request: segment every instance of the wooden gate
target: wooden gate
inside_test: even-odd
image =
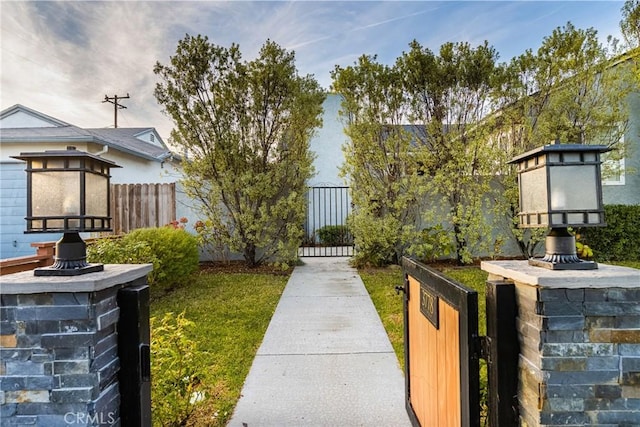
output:
[[[477,292],[467,288],[419,262],[404,257],[403,270],[405,279],[404,290],[405,331],[406,405],[409,416],[414,426],[480,426],[479,385],[478,311]]]

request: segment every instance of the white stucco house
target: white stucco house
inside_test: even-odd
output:
[[[18,104],[1,111],[0,116],[0,259],[29,255],[35,253],[30,243],[35,242],[58,240],[59,236],[54,234],[24,234],[26,209],[26,175],[24,162],[11,158],[23,152],[41,152],[47,150],[64,150],[68,146],[74,146],[79,150],[98,155],[113,162],[122,167],[111,169],[111,184],[153,184],[174,183],[179,180],[180,158],[170,150],[153,127],[143,128],[81,128],[29,108]],[[193,213],[182,203],[176,203],[176,218],[184,217],[193,218]],[[180,194],[176,194],[176,199],[180,199]]]

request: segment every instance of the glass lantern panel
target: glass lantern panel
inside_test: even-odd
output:
[[[521,212],[526,213],[543,212],[547,212],[547,193],[546,170],[545,166],[540,168],[525,172],[520,174]]]
[[[584,161],[587,162],[594,162],[597,160],[595,152],[585,152],[583,155]]]
[[[32,192],[31,196],[32,216],[76,216],[80,215],[80,177],[78,172],[32,172]]]
[[[61,230],[65,228],[63,219],[51,219],[46,221],[46,228],[49,229],[57,229]]]
[[[589,213],[588,216],[589,224],[597,224],[604,221],[601,221],[601,215],[598,213]]]
[[[568,215],[567,213],[567,218],[568,224],[585,224],[585,220],[584,215],[583,213],[569,213]]]
[[[597,173],[596,165],[577,165],[575,166],[555,166],[550,168],[551,210],[593,210],[598,209],[598,199],[596,179]]]
[[[580,153],[576,152],[568,152],[564,153],[563,158],[564,162],[569,163],[581,163]]]
[[[85,179],[86,197],[86,216],[94,216],[105,217],[109,215],[107,207],[108,207],[108,179],[107,177],[92,173],[86,173]]]
[[[81,167],[81,163],[80,159],[72,158],[68,160],[68,168],[73,169],[78,169]]]
[[[64,169],[65,167],[64,160],[62,159],[50,158],[52,159],[47,159],[47,168],[50,169]]]
[[[553,153],[549,153],[549,163],[559,163],[560,161],[560,155],[559,153],[555,153],[551,152]]]

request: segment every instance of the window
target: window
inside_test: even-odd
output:
[[[612,157],[609,153],[603,153],[602,172],[602,185],[625,185],[625,162],[624,158],[617,159]]]

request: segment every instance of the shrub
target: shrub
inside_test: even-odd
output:
[[[181,228],[163,227],[161,228],[147,228],[135,230],[119,239],[108,238],[99,240],[89,245],[88,250],[88,258],[89,262],[114,263],[152,263],[154,268],[148,277],[149,284],[165,287],[184,282],[198,267],[199,255],[196,238]]]
[[[621,261],[625,260],[630,261],[640,260],[640,251],[638,247],[640,240],[640,205],[605,205],[605,215],[606,227],[592,227],[579,229],[580,241],[592,248],[595,261]]]
[[[148,279],[149,284],[153,284],[155,280],[155,274],[159,269],[160,265],[160,261],[155,255],[150,245],[146,242],[120,238],[102,238],[87,245],[87,258],[88,262],[109,264],[142,264],[149,263],[153,264],[153,271],[149,274]]]
[[[321,243],[327,246],[338,246],[350,244],[352,240],[350,234],[348,227],[345,225],[326,225],[317,230],[318,235]]]
[[[122,240],[131,241],[144,242],[148,244],[159,261],[159,268],[155,273],[155,277],[158,283],[170,286],[177,283],[182,283],[191,274],[197,270],[199,262],[199,254],[197,240],[194,236],[182,229],[169,227],[163,227],[159,228],[147,228],[135,230],[124,236]]]
[[[170,311],[159,320],[154,317],[150,318],[151,338],[152,410],[154,425],[165,426],[180,426],[185,425],[193,413],[198,403],[205,400],[204,390],[198,390],[200,384],[197,359],[198,351],[196,342],[188,336],[188,332],[195,327],[195,323],[185,318],[184,312],[175,317]]]

